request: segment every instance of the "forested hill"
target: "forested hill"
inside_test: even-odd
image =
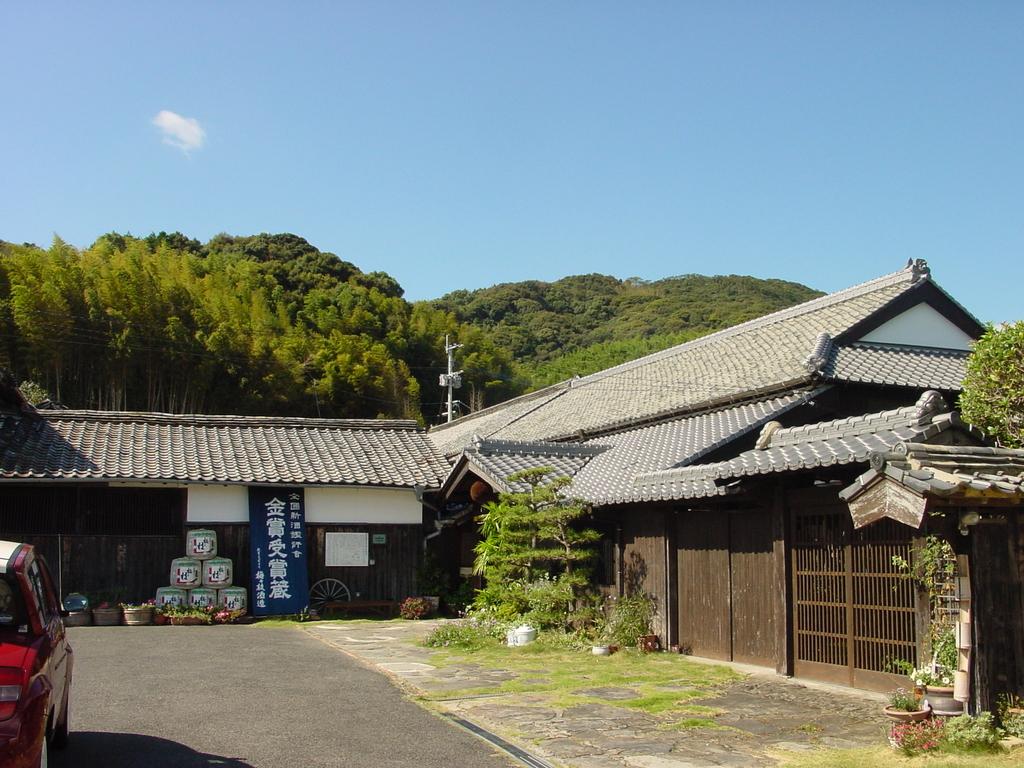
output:
[[[518,393],[509,353],[494,346],[483,332],[461,326],[449,313],[404,301],[400,285],[386,273],[367,273],[294,235],[218,236],[204,244],[177,233],[138,238],[112,233],[82,251],[56,239],[49,249],[0,242],[0,365],[10,369],[18,381],[30,380],[68,407],[83,408],[337,417],[410,417],[436,421],[441,399],[437,376],[445,368],[444,335],[449,332],[466,343],[466,386],[492,404]]]
[[[577,375],[584,375],[810,299],[822,294],[798,283],[733,275],[711,277],[691,274],[649,282],[635,278],[624,280],[597,274],[566,277],[553,283],[530,281],[504,284],[473,291],[457,290],[431,303],[432,307],[452,313],[458,321],[485,330],[497,345],[508,350],[516,361],[518,374],[538,387]]]
[[[458,360],[465,384],[458,397],[475,408],[496,403],[534,387],[611,365],[818,295],[801,285],[753,278],[684,276],[650,283],[592,275],[572,277],[549,284],[532,281],[450,294],[433,302],[407,302],[397,281],[383,272],[367,272],[290,234],[237,237],[220,234],[205,244],[176,232],[140,238],[111,232],[83,250],[57,240],[48,248],[0,242],[0,366],[11,370],[18,381],[31,381],[69,407],[79,408],[337,417],[395,416],[437,421],[442,398],[437,375],[445,369],[444,336],[450,333],[462,346]]]

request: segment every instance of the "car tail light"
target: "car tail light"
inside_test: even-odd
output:
[[[0,720],[5,720],[13,715],[21,695],[23,684],[23,673],[20,668],[0,667]]]

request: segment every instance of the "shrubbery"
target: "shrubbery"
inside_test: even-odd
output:
[[[943,732],[943,743],[957,750],[964,751],[985,751],[992,750],[997,747],[1000,735],[994,724],[992,715],[986,711],[975,716],[963,715],[952,718],[946,722]]]
[[[900,723],[893,725],[890,734],[890,744],[895,748],[909,755],[935,750],[953,753],[998,751],[1001,731],[996,727],[991,713],[984,712],[976,716],[964,715],[943,720],[937,718],[909,723]]]
[[[639,637],[650,633],[654,614],[654,604],[651,598],[641,592],[631,595],[625,595],[611,602],[606,622],[601,633],[601,638],[611,644],[627,647],[636,646]]]

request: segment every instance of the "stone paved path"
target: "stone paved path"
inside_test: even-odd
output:
[[[445,693],[490,686],[515,677],[514,673],[465,664],[436,668],[430,663],[432,651],[416,644],[437,622],[348,622],[304,625],[304,631],[386,673],[412,694],[429,695],[443,709],[472,721],[538,755],[566,768],[705,768],[711,766],[769,766],[776,763],[768,753],[787,750],[878,745],[885,741],[885,724],[881,716],[882,696],[828,686],[806,685],[766,672],[754,672],[702,699],[687,701],[725,711],[714,719],[719,728],[666,729],[664,721],[646,713],[601,703],[559,708],[547,701],[544,692],[445,698]],[[637,695],[627,687],[589,690],[589,695],[609,702]]]

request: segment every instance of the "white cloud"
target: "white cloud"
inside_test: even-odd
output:
[[[160,110],[151,122],[161,130],[164,142],[181,150],[187,154],[192,150],[201,148],[205,141],[205,132],[196,118],[188,118],[168,110]]]

